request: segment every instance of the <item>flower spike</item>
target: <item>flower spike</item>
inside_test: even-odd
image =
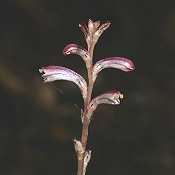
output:
[[[83,77],[81,76],[77,73],[70,69],[64,67],[58,66],[48,66],[44,67],[43,66],[40,70],[39,68],[40,73],[45,73],[41,76],[44,78],[44,82],[52,82],[58,80],[66,80],[71,81],[78,85],[82,93],[84,99],[85,97],[86,99],[87,93],[87,84]]]
[[[126,72],[131,71],[135,69],[135,67],[132,61],[126,58],[118,57],[109,57],[111,58],[106,58],[101,60],[97,62],[96,63],[93,68],[93,80],[94,82],[97,76],[100,71],[106,68],[115,68]]]
[[[104,23],[100,24],[100,21],[94,21],[89,19],[88,23],[80,23],[79,26],[84,34],[87,45],[87,49],[75,44],[69,44],[63,48],[63,55],[76,54],[82,57],[85,63],[87,70],[87,76],[88,82],[86,82],[84,78],[80,75],[72,70],[64,67],[58,66],[49,66],[43,67],[39,70],[42,75],[44,82],[52,82],[58,80],[65,80],[73,82],[80,88],[83,98],[84,105],[81,109],[81,120],[83,125],[82,129],[81,140],[73,139],[74,148],[77,156],[78,162],[78,168],[77,175],[86,175],[86,170],[91,158],[91,150],[87,150],[87,145],[89,129],[89,125],[96,109],[98,105],[102,104],[119,105],[120,101],[123,97],[123,95],[120,91],[116,90],[112,90],[104,92],[93,98],[92,99],[92,94],[95,81],[100,71],[106,68],[113,68],[121,70],[127,72],[131,71],[135,69],[134,65],[132,61],[126,58],[120,57],[111,57],[102,59],[95,63],[95,66],[93,63],[94,48],[97,42],[104,31],[108,29],[111,23],[108,20]]]

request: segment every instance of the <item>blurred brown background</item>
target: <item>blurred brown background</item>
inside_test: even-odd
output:
[[[0,7],[0,175],[71,175],[76,174],[77,166],[76,158],[71,139],[75,137],[79,138],[81,129],[80,112],[78,108],[82,107],[82,99],[78,87],[72,83],[63,81],[50,84],[44,84],[38,69],[43,66],[50,65],[60,65],[68,67],[78,72],[86,78],[85,66],[81,58],[75,55],[63,56],[62,50],[66,44],[73,43],[86,47],[84,36],[78,26],[79,22],[87,22],[89,18],[103,22],[108,20],[112,22],[111,26],[102,36],[96,46],[94,61],[111,56],[121,56],[129,58],[135,63],[136,71],[127,73],[112,69],[102,71],[98,77],[94,90],[94,95],[110,89],[117,89],[124,93],[124,98],[119,106],[102,105],[97,110],[91,123],[88,148],[92,150],[92,157],[87,174],[95,175],[99,174],[104,175],[108,174],[127,175],[175,175],[175,68],[175,0],[150,0],[146,1],[140,0],[95,0],[79,0],[75,1],[59,0],[0,0]],[[59,92],[59,88],[63,91],[63,95]]]

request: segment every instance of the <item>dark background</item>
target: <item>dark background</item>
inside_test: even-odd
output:
[[[92,158],[87,170],[87,174],[95,175],[99,174],[104,175],[108,174],[127,175],[175,175],[175,68],[175,5],[174,0],[95,0],[79,0],[75,1],[57,0],[0,0],[0,6],[0,175],[71,175],[76,174],[77,162],[72,143],[74,137],[80,138],[81,129],[80,112],[78,108],[82,107],[82,100],[80,92],[77,86],[69,82],[61,81],[50,84],[44,84],[38,69],[47,65],[60,65],[68,67],[78,72],[86,78],[85,66],[82,59],[77,55],[63,56],[62,50],[66,44],[73,43],[86,47],[84,36],[78,26],[79,22],[87,22],[89,18],[103,22],[109,19],[112,23],[110,27],[102,36],[96,46],[94,61],[111,56],[122,56],[130,59],[135,63],[136,69],[132,72],[127,73],[113,69],[104,70],[99,75],[94,88],[93,96],[106,90],[115,89],[119,90],[125,95],[120,106],[103,105],[99,106],[91,123],[88,146],[92,151]],[[61,88],[63,95],[59,92]]]

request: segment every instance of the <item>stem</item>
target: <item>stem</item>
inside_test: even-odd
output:
[[[83,175],[86,173],[83,174],[83,158],[82,160],[78,160],[78,170],[77,175]]]
[[[91,59],[90,65],[87,69],[88,73],[88,82],[89,80],[88,86],[87,99],[86,97],[84,108],[84,119],[82,131],[82,136],[81,141],[83,145],[84,148],[86,149],[88,134],[88,128],[90,121],[90,117],[92,116],[88,116],[88,106],[91,100],[92,93],[93,87],[93,83],[94,85],[92,77],[93,61],[92,63],[93,58],[93,54],[94,46],[92,42],[91,41],[90,46],[88,49],[90,56],[90,61]]]
[[[88,130],[90,122],[91,116],[92,118],[91,114],[89,117],[89,113],[88,106],[91,100],[92,92],[94,83],[92,78],[93,62],[93,53],[94,47],[95,45],[93,44],[92,37],[91,38],[90,42],[88,46],[88,50],[90,57],[90,64],[87,68],[88,76],[88,87],[87,96],[84,102],[84,106],[83,121],[82,131],[81,142],[83,146],[84,150],[86,150],[87,143],[88,139]],[[84,154],[83,157],[81,160],[78,160],[78,170],[77,175],[85,175],[86,168],[84,164]]]

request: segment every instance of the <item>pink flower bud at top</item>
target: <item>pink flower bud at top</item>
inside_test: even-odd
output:
[[[95,31],[94,36],[94,42],[97,42],[102,33],[109,27],[111,23],[108,21],[103,24]]]
[[[83,32],[85,36],[85,38],[86,38],[89,32],[88,28],[86,24],[87,23],[80,23],[79,26]]]
[[[44,82],[52,82],[58,80],[65,80],[75,82],[73,83],[77,84],[80,89],[82,93],[83,98],[86,98],[87,94],[87,84],[83,77],[81,76],[77,73],[70,69],[64,67],[58,66],[47,66],[45,67],[44,67],[40,69],[39,68],[40,73],[45,73],[41,76],[44,78]]]
[[[90,37],[89,30],[86,24],[87,23],[80,23],[79,26],[83,32],[85,37],[86,42],[89,43],[90,39]]]
[[[89,32],[90,34],[94,32],[94,23],[90,18],[88,22],[88,26]]]
[[[96,21],[94,22],[93,23],[94,27],[94,31],[96,31],[100,25],[100,21]]]
[[[96,21],[94,22],[93,20],[89,19],[88,23],[88,27],[85,23],[80,23],[79,25],[85,36],[86,40],[86,41],[88,44],[89,46],[90,42],[89,44],[90,39],[90,37],[95,45],[96,43],[103,32],[110,26],[110,22],[108,21],[101,25],[100,26],[100,21]]]

